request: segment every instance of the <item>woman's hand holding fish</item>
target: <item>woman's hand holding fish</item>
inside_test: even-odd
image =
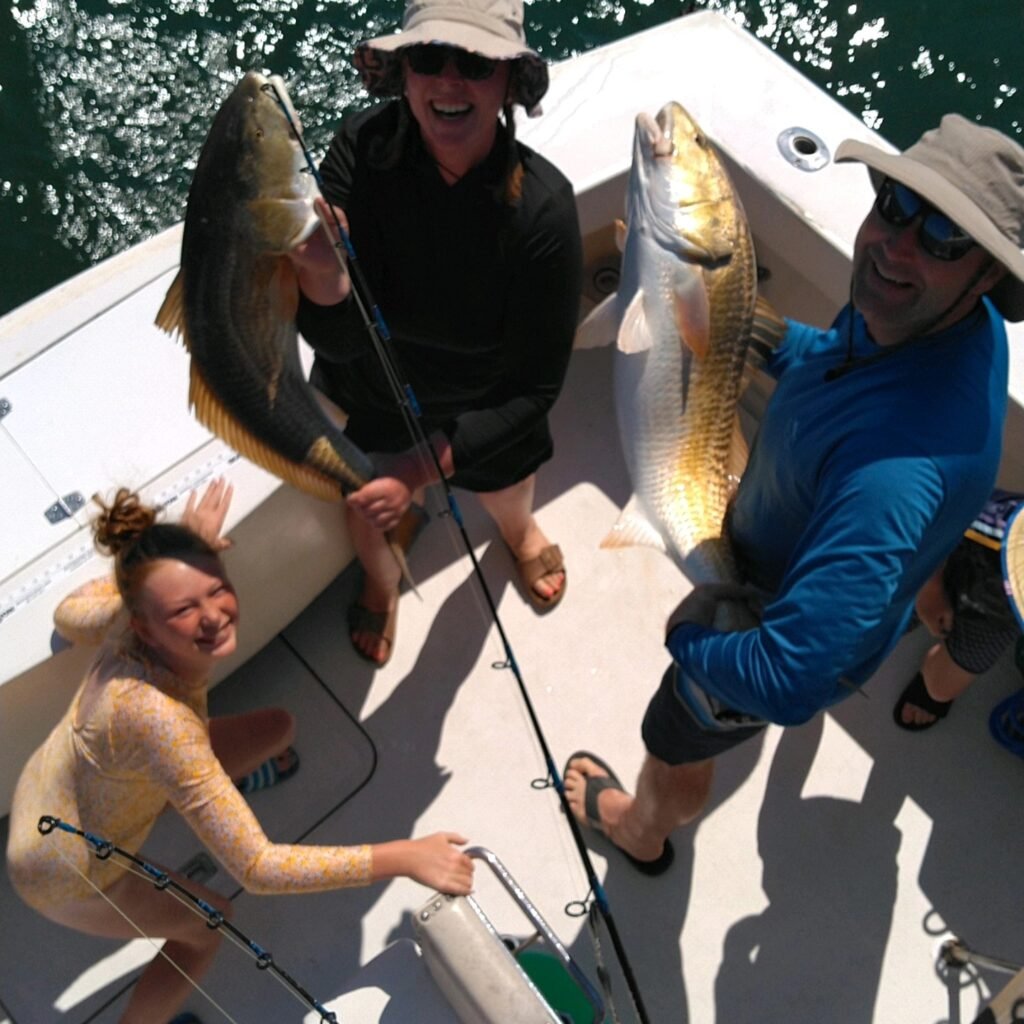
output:
[[[669,617],[666,626],[666,638],[675,627],[684,623],[691,623],[713,628],[720,602],[727,601],[740,602],[752,611],[753,615],[760,615],[761,595],[755,588],[734,584],[699,584],[693,589]]]
[[[412,501],[412,489],[399,476],[386,474],[375,478],[358,490],[349,495],[346,501],[349,507],[362,516],[369,524],[382,531],[388,531],[397,525]]]
[[[316,198],[315,207],[322,227],[288,253],[298,276],[300,290],[314,303],[325,306],[337,304],[348,297],[351,287],[351,281],[344,262],[344,249],[335,218],[347,234],[348,230],[347,218],[341,207],[329,207],[322,198]]]
[[[221,477],[210,482],[201,498],[197,499],[197,491],[191,491],[181,518],[181,523],[203,539],[215,551],[222,551],[232,546],[232,542],[229,538],[221,536],[221,532],[233,494],[233,486],[229,484]]]
[[[438,480],[436,466],[427,453],[418,449],[411,449],[400,453],[377,453],[370,455],[378,474],[373,479],[346,499],[348,505],[376,528],[385,532],[397,526],[417,491]],[[438,430],[429,440],[445,477],[451,476],[454,471],[450,444],[444,434]]]

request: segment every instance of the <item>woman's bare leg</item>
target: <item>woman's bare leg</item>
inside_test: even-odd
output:
[[[535,492],[536,474],[532,474],[523,480],[507,488],[491,492],[482,492],[477,495],[483,506],[495,521],[503,538],[519,562],[525,562],[537,557],[550,542],[538,525],[532,512]],[[544,598],[549,598],[558,592],[564,584],[565,575],[562,571],[541,576],[534,585],[537,594]]]
[[[383,614],[392,611],[397,605],[401,580],[401,569],[384,533],[369,524],[357,513],[347,510],[347,524],[356,555],[364,570],[364,580],[359,603],[369,611]],[[389,645],[386,639],[373,632],[356,630],[351,633],[352,642],[365,656],[374,661],[383,662],[389,654]]]

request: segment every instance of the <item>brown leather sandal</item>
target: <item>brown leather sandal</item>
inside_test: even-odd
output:
[[[347,619],[350,640],[353,649],[360,658],[378,667],[383,667],[390,659],[393,649],[396,631],[398,603],[388,612],[374,612],[357,601],[348,608]],[[366,654],[355,642],[353,635],[358,632],[371,634],[386,642],[387,646],[383,658],[378,659]]]
[[[546,547],[534,558],[524,562],[516,561],[516,568],[520,583],[528,598],[537,609],[544,611],[554,608],[562,599],[566,591],[568,579],[562,554],[557,544],[551,544]],[[558,572],[563,572],[563,581],[560,589],[549,597],[544,597],[533,586],[541,577]]]

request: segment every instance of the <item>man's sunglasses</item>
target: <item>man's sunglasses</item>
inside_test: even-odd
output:
[[[462,49],[446,45],[430,44],[419,44],[405,48],[403,52],[411,70],[417,74],[428,76],[435,76],[441,74],[449,59],[453,60],[456,70],[462,78],[472,81],[482,81],[491,77],[496,70],[497,61]]]
[[[927,253],[941,260],[952,261],[960,259],[977,243],[949,218],[929,204],[911,189],[890,178],[886,178],[878,189],[875,206],[880,217],[888,224],[904,228],[920,216],[917,238],[920,244]]]

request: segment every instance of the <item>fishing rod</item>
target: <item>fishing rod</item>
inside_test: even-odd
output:
[[[274,977],[307,1008],[319,1013],[321,1024],[339,1024],[337,1016],[316,1000],[289,974],[277,965],[272,955],[247,936],[214,907],[178,883],[166,872],[122,849],[111,842],[50,815],[43,815],[37,823],[38,832],[46,836],[58,830],[80,837],[91,847],[99,861],[116,857],[129,870],[152,882],[155,888],[176,898],[199,916],[205,918],[208,928],[224,933],[238,946],[251,954],[258,970],[265,971]],[[200,992],[230,1020],[234,1019],[193,981],[193,986]]]
[[[643,1024],[649,1024],[649,1018],[605,892],[592,863],[579,823],[569,804],[561,775],[554,761],[548,743],[467,531],[459,507],[436,452],[421,424],[421,411],[411,386],[399,373],[394,354],[383,344],[391,338],[383,315],[373,298],[350,237],[325,194],[322,178],[302,137],[299,121],[282,79],[274,75],[262,88],[274,96],[284,114],[304,156],[308,170],[325,202],[348,259],[347,267],[338,245],[333,246],[341,268],[348,271],[359,312],[413,437],[420,450],[429,453],[451,516],[456,525],[505,653],[505,662],[497,665],[512,672],[545,763],[550,784],[554,786],[586,875],[589,887],[608,932],[639,1020]]]

